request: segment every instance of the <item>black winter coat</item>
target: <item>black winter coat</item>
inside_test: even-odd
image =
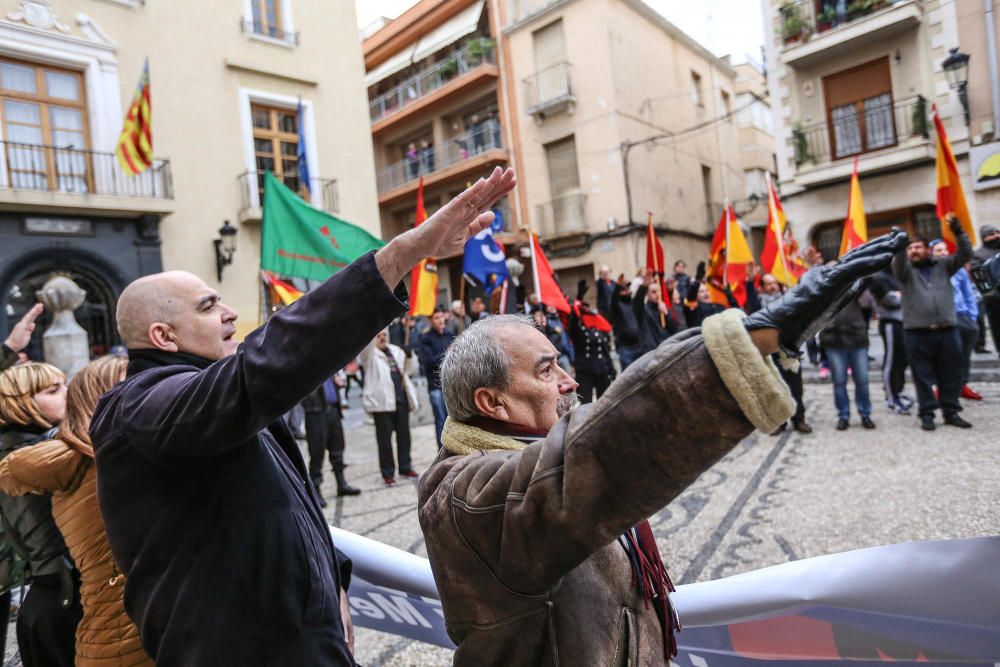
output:
[[[446,330],[439,334],[431,328],[421,336],[417,349],[417,353],[427,379],[429,390],[441,389],[439,371],[441,363],[448,348],[456,336]]]
[[[869,344],[868,333],[868,324],[865,319],[857,299],[854,299],[841,310],[819,334],[820,343],[824,348],[844,349],[867,348]]]
[[[98,497],[113,555],[126,574],[125,608],[139,629],[144,648],[160,667],[235,665],[353,665],[343,634],[338,592],[349,583],[350,563],[337,554],[297,444],[280,416],[356,356],[371,339],[407,306],[386,286],[370,253],[341,271],[250,334],[235,354],[214,363],[187,355],[133,354],[128,378],[101,398],[92,421],[91,436],[96,453]]]

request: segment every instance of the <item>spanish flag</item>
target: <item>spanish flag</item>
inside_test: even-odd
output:
[[[714,280],[706,282],[713,302],[729,307],[729,303],[725,293],[713,284],[728,285],[742,308],[746,302],[746,284],[747,266],[755,261],[731,204],[727,204],[721,216],[712,240],[708,272],[708,276]]]
[[[131,176],[139,174],[152,165],[153,158],[151,128],[151,99],[148,57],[145,62],[141,78],[130,107],[126,115],[123,128],[117,143],[116,156],[124,173]]]
[[[431,316],[436,308],[438,281],[437,268],[434,259],[427,257],[411,270],[410,297],[411,301],[410,316]],[[420,226],[428,217],[424,204],[422,176],[418,185],[415,220],[414,227]]]
[[[286,306],[298,300],[304,293],[292,285],[278,278],[273,274],[267,271],[261,270],[262,278],[267,286],[271,289],[272,297],[272,302],[279,302]]]
[[[841,257],[850,250],[868,242],[867,225],[858,173],[858,157],[855,155],[853,171],[850,184],[848,211],[845,222],[839,254]]]
[[[761,259],[761,264],[764,272],[773,275],[778,282],[787,286],[796,286],[799,277],[805,273],[808,268],[798,255],[798,246],[791,234],[781,203],[768,173],[765,177],[768,197],[768,222],[765,233],[765,241]]]
[[[937,144],[936,170],[937,188],[937,202],[936,211],[940,221],[942,237],[951,253],[955,252],[957,246],[955,237],[946,221],[948,214],[954,214],[960,222],[963,229],[974,245],[976,238],[960,179],[955,158],[944,128],[936,110],[936,105],[932,105],[933,120],[938,139]]]

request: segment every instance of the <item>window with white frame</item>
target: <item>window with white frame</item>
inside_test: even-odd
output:
[[[291,23],[290,0],[244,0],[245,10],[245,16],[243,26],[245,32],[252,36],[261,37],[291,45],[298,44],[298,33],[294,31]]]

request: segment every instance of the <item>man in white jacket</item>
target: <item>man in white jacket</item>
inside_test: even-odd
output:
[[[398,470],[403,477],[415,478],[419,475],[412,467],[410,456],[411,443],[409,427],[409,412],[417,409],[418,403],[416,391],[407,372],[407,356],[401,348],[389,343],[388,330],[383,330],[361,354],[359,358],[364,370],[363,408],[373,417],[377,440],[380,468],[384,482],[388,486],[394,485],[396,468],[393,457],[391,437],[394,431],[396,435]]]

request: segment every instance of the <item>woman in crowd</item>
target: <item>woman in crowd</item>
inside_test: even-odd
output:
[[[0,492],[0,512],[5,533],[17,551],[27,562],[26,580],[31,585],[19,612],[16,628],[19,650],[25,667],[73,667],[75,632],[83,612],[79,600],[79,575],[72,563],[65,542],[53,518],[52,503],[48,496],[34,495],[16,497]],[[66,402],[65,375],[58,369],[45,363],[24,363],[0,373],[0,466],[6,466],[8,459],[18,453],[31,450],[49,438],[51,429],[64,417]]]

